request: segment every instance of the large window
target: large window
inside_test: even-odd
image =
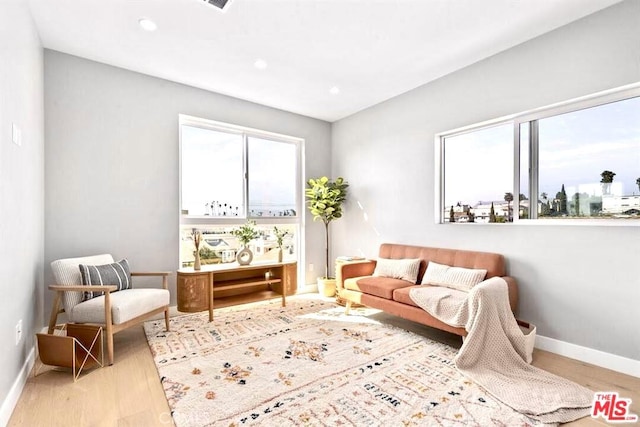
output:
[[[504,223],[522,220],[619,219],[640,220],[640,89],[635,88],[521,115],[480,127],[440,135],[441,167],[440,222]]]
[[[180,238],[181,242],[180,261],[182,266],[191,266],[195,257],[192,232],[195,228],[202,233],[201,259],[204,264],[234,262],[236,253],[242,247],[231,231],[249,220],[255,221],[259,237],[249,244],[254,254],[254,262],[276,259],[276,237],[274,227],[287,232],[283,244],[284,260],[300,260],[301,238],[300,234],[302,189],[301,173],[300,169],[303,141],[297,138],[181,115],[180,120]]]

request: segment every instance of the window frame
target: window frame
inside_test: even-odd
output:
[[[216,121],[184,114],[178,114],[178,207],[178,223],[176,228],[180,236],[182,226],[232,226],[237,223],[238,227],[248,220],[255,220],[257,225],[268,226],[283,224],[296,225],[299,230],[294,243],[298,246],[297,257],[297,274],[299,278],[305,278],[306,252],[305,237],[306,221],[303,190],[306,184],[305,180],[305,139],[243,126]],[[245,209],[244,216],[230,216],[182,215],[182,125],[192,126],[219,131],[243,134],[243,152],[244,192],[243,197]],[[296,144],[296,159],[297,177],[295,185],[296,209],[296,216],[258,216],[252,217],[247,215],[250,211],[248,203],[248,155],[246,151],[248,144],[248,137],[252,137]],[[298,282],[298,288],[305,286],[304,280]],[[177,250],[180,254],[180,237]]]
[[[543,119],[621,101],[632,98],[640,97],[640,82],[621,87],[557,103],[527,111],[494,119],[436,134],[434,146],[435,172],[435,223],[440,224],[446,224],[443,211],[445,194],[444,170],[445,166],[445,139],[464,134],[511,123],[513,127],[513,181],[512,189],[514,200],[519,202],[520,188],[520,128],[522,124],[529,124],[529,200],[534,196],[537,201],[539,182],[539,160],[538,151],[539,145],[538,122]],[[510,224],[523,225],[588,225],[611,226],[640,226],[640,220],[608,218],[573,218],[565,219],[549,218],[539,219],[537,209],[529,208],[529,218],[521,218],[514,213],[512,222],[495,224],[487,224],[504,226]]]
[[[277,223],[293,224],[298,223],[302,229],[304,221],[302,192],[304,172],[303,167],[304,139],[242,126],[192,116],[179,113],[179,203],[178,210],[180,218],[180,224],[195,224],[219,225],[233,223],[243,223],[247,220],[254,220],[262,224]],[[244,212],[237,216],[218,216],[182,214],[182,156],[183,148],[182,125],[217,131],[242,135],[243,151],[243,198]],[[295,196],[296,216],[250,216],[249,203],[248,141],[249,137],[257,138],[294,145],[296,149],[296,166],[297,176],[295,186]]]

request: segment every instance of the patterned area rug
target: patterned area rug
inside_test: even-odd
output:
[[[344,308],[329,302],[314,300],[290,299],[285,309],[276,301],[237,308],[216,310],[214,321],[209,324],[207,312],[172,318],[170,333],[163,332],[163,321],[146,322],[144,327],[175,423],[178,427],[195,426],[467,426],[516,426],[541,425],[495,400],[482,389],[459,374],[452,361],[458,350],[410,332],[368,319],[367,315],[377,311],[365,308],[353,309],[350,316],[343,315]]]

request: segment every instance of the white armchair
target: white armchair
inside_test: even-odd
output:
[[[168,288],[168,272],[130,273],[132,277],[139,276],[155,276],[162,277],[162,289],[149,288],[117,290],[118,286],[105,284],[100,286],[90,285],[83,285],[79,265],[102,265],[114,263],[113,257],[109,254],[65,259],[53,261],[51,265],[56,284],[48,287],[55,293],[49,324],[49,334],[53,333],[59,313],[65,312],[70,323],[96,324],[103,327],[107,342],[108,364],[113,364],[114,357],[113,340],[114,334],[160,313],[164,312],[166,330],[169,331],[169,308],[170,296]],[[83,293],[89,291],[103,294],[84,301]]]

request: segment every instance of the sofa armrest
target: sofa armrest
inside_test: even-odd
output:
[[[339,271],[336,274],[336,278],[339,278],[336,283],[337,289],[342,289],[344,280],[355,277],[365,276],[372,275],[375,269],[376,264],[376,260],[365,260],[352,263],[347,263],[336,266]]]
[[[507,282],[508,288],[509,300],[511,309],[514,314],[517,314],[518,308],[518,303],[519,299],[518,288],[516,279],[510,276],[503,276],[502,278]]]

